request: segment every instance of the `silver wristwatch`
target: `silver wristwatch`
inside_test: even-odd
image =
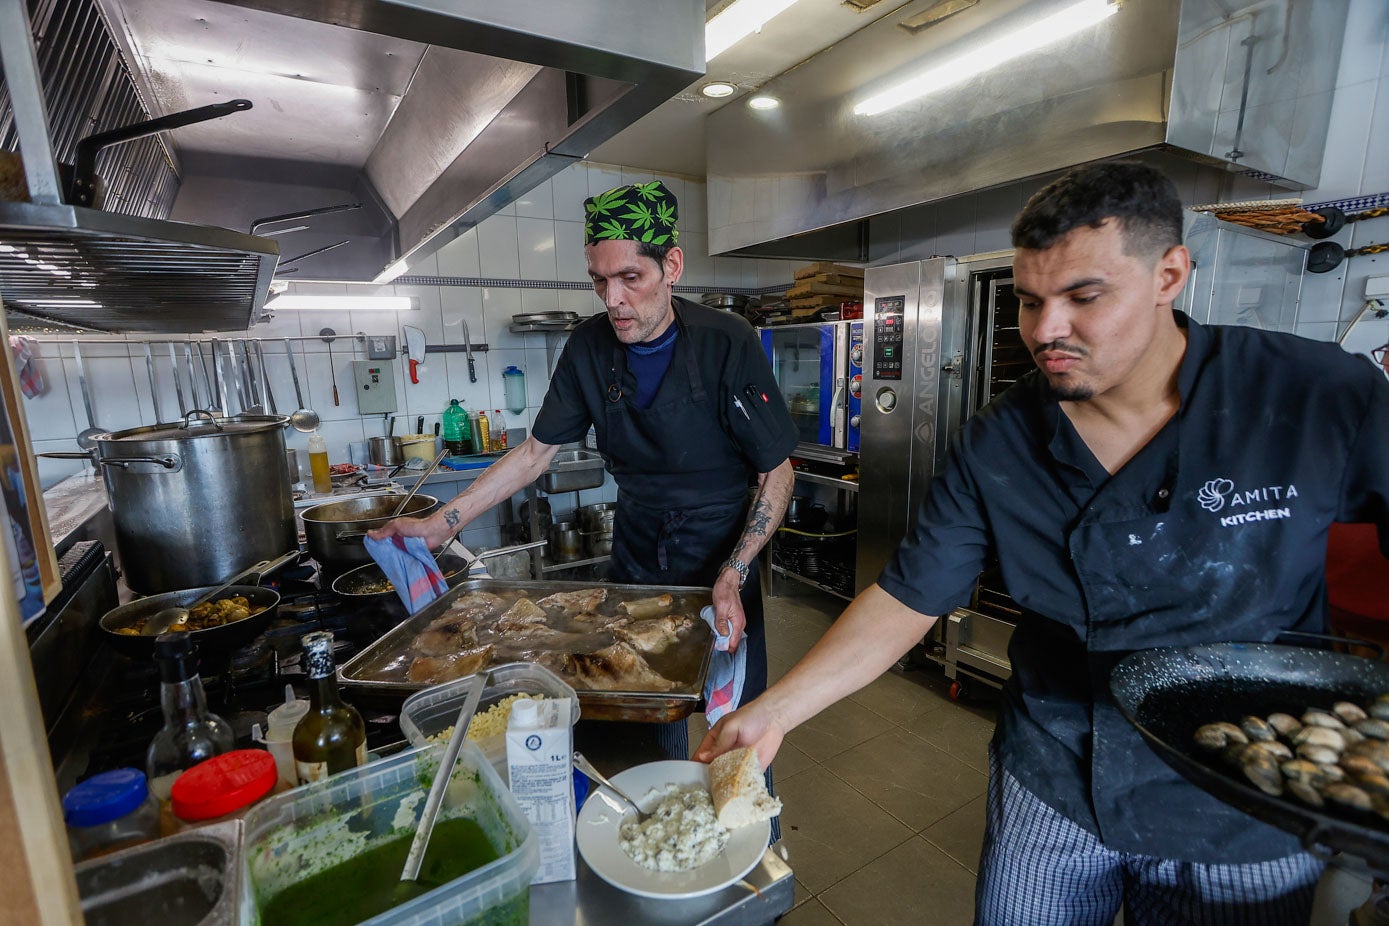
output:
[[[739,574],[739,581],[738,586],[740,590],[745,586],[749,576],[749,566],[735,557],[732,557],[725,562],[721,568],[732,568]]]

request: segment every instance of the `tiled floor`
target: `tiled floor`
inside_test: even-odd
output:
[[[789,734],[773,764],[776,789],[784,804],[781,832],[796,879],[796,908],[779,922],[788,926],[900,924],[967,924],[972,920],[975,877],[983,828],[988,744],[996,714],[988,701],[963,705],[949,701],[943,671],[933,666],[921,670],[892,671]],[[816,642],[842,609],[843,602],[788,581],[779,587],[780,597],[766,599],[771,678],[779,677]],[[691,728],[692,749],[704,735],[701,715]]]

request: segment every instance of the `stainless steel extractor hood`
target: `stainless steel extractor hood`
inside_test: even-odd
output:
[[[280,280],[370,281],[399,272],[569,165],[703,74],[703,0],[509,0],[505,3],[470,0],[227,0],[99,0],[145,95],[156,114],[244,96],[255,104],[247,113],[178,130],[170,137],[180,165],[181,183],[170,219],[246,230],[260,218],[344,203],[361,203],[357,209],[266,227],[262,234],[280,234]],[[342,245],[286,265],[296,257],[345,241]]]
[[[1073,165],[1148,150],[1162,150],[1233,170],[1246,171],[1293,190],[1317,185],[1349,0],[1121,0],[1112,15],[1064,39],[872,116],[854,112],[871,97],[936,67],[959,75],[967,65],[960,58],[1012,33],[1025,38],[1039,20],[1077,6],[1077,0],[989,0],[932,23],[935,0],[918,0],[899,9],[760,88],[781,101],[780,108],[764,112],[731,104],[710,115],[707,130],[710,252],[722,254],[822,230],[840,233],[855,220],[1033,177]],[[1023,39],[992,47],[1001,56]]]

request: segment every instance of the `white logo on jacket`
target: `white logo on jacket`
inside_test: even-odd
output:
[[[1283,506],[1254,509],[1254,505],[1284,502],[1299,497],[1295,484],[1266,486],[1240,491],[1229,478],[1216,478],[1207,481],[1197,493],[1197,500],[1202,508],[1214,514],[1230,508],[1233,512],[1220,518],[1221,526],[1227,527],[1260,521],[1285,519],[1292,516],[1291,508]],[[1235,508],[1250,509],[1235,513]]]

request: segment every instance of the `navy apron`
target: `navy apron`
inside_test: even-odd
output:
[[[688,331],[676,302],[674,315],[681,332],[674,345],[676,354],[649,409],[637,407],[635,376],[628,371],[626,349],[620,343],[613,348],[599,448],[619,484],[609,576],[615,583],[712,586],[745,528],[748,508],[749,466],[720,425],[715,401],[704,388]],[[767,677],[766,645],[757,559],[753,561],[740,597],[747,621],[741,646],[749,648],[743,704],[765,691]]]

